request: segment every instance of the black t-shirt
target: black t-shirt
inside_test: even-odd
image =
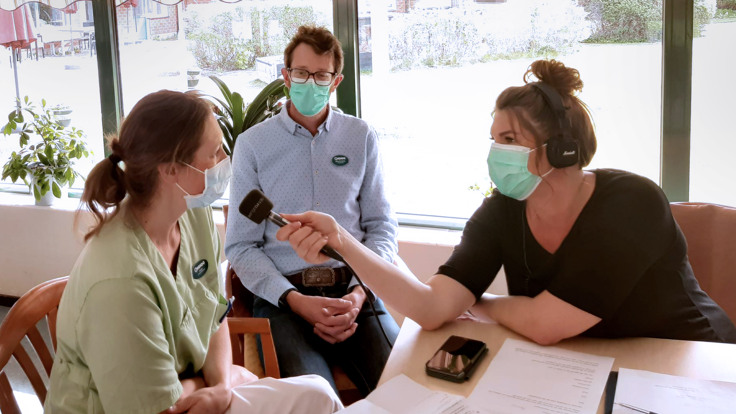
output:
[[[672,216],[666,196],[656,184],[647,179],[628,172],[613,170],[594,170],[596,181],[594,192],[556,252],[551,254],[538,244],[526,223],[525,203],[494,192],[473,215],[467,223],[460,243],[446,263],[437,272],[457,280],[478,297],[487,289],[503,264],[505,271],[509,294],[533,297],[546,290],[558,298],[600,318],[600,322],[586,331],[583,335],[601,337],[651,337],[736,343],[736,329],[725,313],[698,285],[687,257],[686,240]]]

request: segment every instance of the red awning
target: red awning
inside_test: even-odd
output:
[[[36,39],[33,30],[33,26],[31,22],[30,13],[25,5],[11,12],[0,10],[0,45],[7,47],[11,47],[15,49],[22,48],[27,46]]]
[[[63,12],[67,14],[73,14],[77,12],[78,10],[78,6],[76,2],[75,2],[62,9]]]

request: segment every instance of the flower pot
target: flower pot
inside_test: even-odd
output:
[[[32,180],[30,190],[31,190],[31,194],[34,198],[36,206],[49,206],[53,205],[56,198],[53,193],[52,189],[50,189],[38,199],[35,198],[35,188],[37,185],[37,181],[35,177]],[[61,198],[67,198],[68,189],[64,186],[60,186],[61,192]]]
[[[189,89],[192,89],[198,85],[199,79],[199,78],[201,71],[200,69],[189,69],[186,71],[187,75],[187,84]]]
[[[59,122],[62,126],[67,127],[71,124],[71,114],[73,110],[69,107],[61,107],[63,108],[53,109],[53,112]]]

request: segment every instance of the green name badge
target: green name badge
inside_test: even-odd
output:
[[[332,163],[337,166],[343,166],[347,164],[348,164],[349,160],[347,156],[343,155],[337,155],[332,158]]]
[[[206,273],[208,269],[208,264],[207,260],[203,259],[199,261],[192,267],[192,275],[194,279],[198,279],[204,276]]]

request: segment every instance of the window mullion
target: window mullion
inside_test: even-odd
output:
[[[360,84],[358,54],[358,19],[357,0],[333,0],[333,20],[334,34],[340,41],[342,45],[344,56],[344,66],[343,70],[344,78],[336,92],[337,104],[344,112],[355,116],[360,117],[360,109],[359,92]]]
[[[103,134],[107,134],[117,132],[119,123],[122,118],[123,111],[120,74],[116,12],[115,7],[115,0],[92,1],[95,27],[95,38],[97,58]]]
[[[692,73],[693,11],[693,0],[664,0],[664,17],[662,82],[661,165],[661,185],[670,201],[689,201],[689,195],[691,114]]]

